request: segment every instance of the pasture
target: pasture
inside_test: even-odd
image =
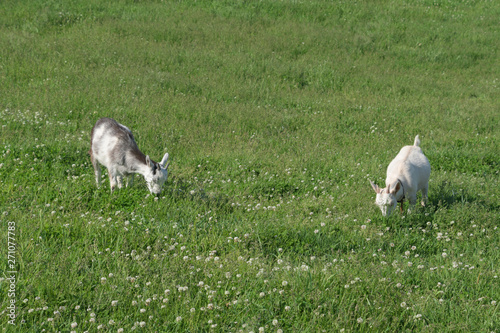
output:
[[[27,2],[7,0],[0,2],[0,329],[8,332],[500,332],[500,236],[499,125],[500,121],[499,4],[489,0],[341,1],[172,1],[36,0]],[[167,151],[170,156],[169,178],[160,197],[150,196],[143,178],[137,176],[133,187],[111,192],[104,168],[102,187],[97,190],[89,157],[90,129],[100,117],[111,117],[133,130],[139,148],[157,162]],[[384,186],[386,167],[404,145],[411,145],[416,134],[431,165],[428,205],[410,214],[397,212],[383,219],[369,181]]]

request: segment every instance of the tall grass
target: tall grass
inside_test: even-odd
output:
[[[498,20],[500,8],[494,1],[197,1],[86,1],[3,1],[0,5],[0,244],[1,258],[8,258],[8,222],[15,223],[17,279],[14,298],[9,296],[8,260],[1,259],[0,327],[6,332],[74,331],[245,332],[362,332],[366,331],[487,332],[499,331],[499,154]],[[143,181],[111,194],[107,182],[97,190],[88,156],[90,128],[102,116],[112,117],[131,128],[141,150],[157,160],[167,151],[171,157],[170,176],[161,198],[150,197]],[[369,179],[383,185],[386,167],[402,146],[410,144],[417,133],[432,167],[428,206],[410,214],[395,214],[385,220],[375,206]],[[15,325],[9,324],[9,300],[16,299]]]

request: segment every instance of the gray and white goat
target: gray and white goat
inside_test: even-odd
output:
[[[372,187],[376,193],[376,204],[380,207],[383,216],[389,216],[397,206],[397,202],[401,203],[401,211],[403,211],[403,201],[407,198],[410,203],[410,209],[415,206],[417,199],[417,192],[422,191],[422,206],[425,206],[425,201],[427,200],[428,186],[431,168],[428,160],[421,150],[419,137],[417,134],[413,146],[404,146],[388,167],[386,181],[386,188],[381,188],[370,181]]]
[[[96,123],[92,129],[91,136],[91,147],[89,152],[92,164],[94,168],[97,185],[99,188],[101,177],[101,165],[103,165],[108,169],[111,191],[115,190],[115,187],[122,188],[123,176],[127,177],[127,187],[133,184],[133,178],[135,173],[143,174],[150,192],[153,194],[160,195],[163,184],[167,181],[169,163],[167,163],[169,155],[167,152],[160,163],[154,161],[140,151],[137,145],[130,129],[111,118],[101,118]]]

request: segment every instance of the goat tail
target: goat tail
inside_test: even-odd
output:
[[[420,146],[420,142],[419,135],[416,135],[414,143],[414,146]]]

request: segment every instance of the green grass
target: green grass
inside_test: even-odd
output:
[[[6,1],[0,2],[0,296],[1,332],[77,331],[210,332],[499,332],[500,188],[498,25],[500,6],[493,1],[192,1]],[[138,178],[134,187],[110,193],[108,180],[97,190],[88,154],[90,130],[97,119],[111,116],[132,129],[141,150],[157,160],[167,151],[171,156],[170,177],[159,199],[150,196],[143,180]],[[402,146],[411,144],[418,133],[432,166],[428,207],[383,219],[375,203],[369,179],[383,185],[386,167]],[[15,233],[15,297],[9,295],[8,231]],[[9,304],[16,299],[15,325],[9,324]]]

